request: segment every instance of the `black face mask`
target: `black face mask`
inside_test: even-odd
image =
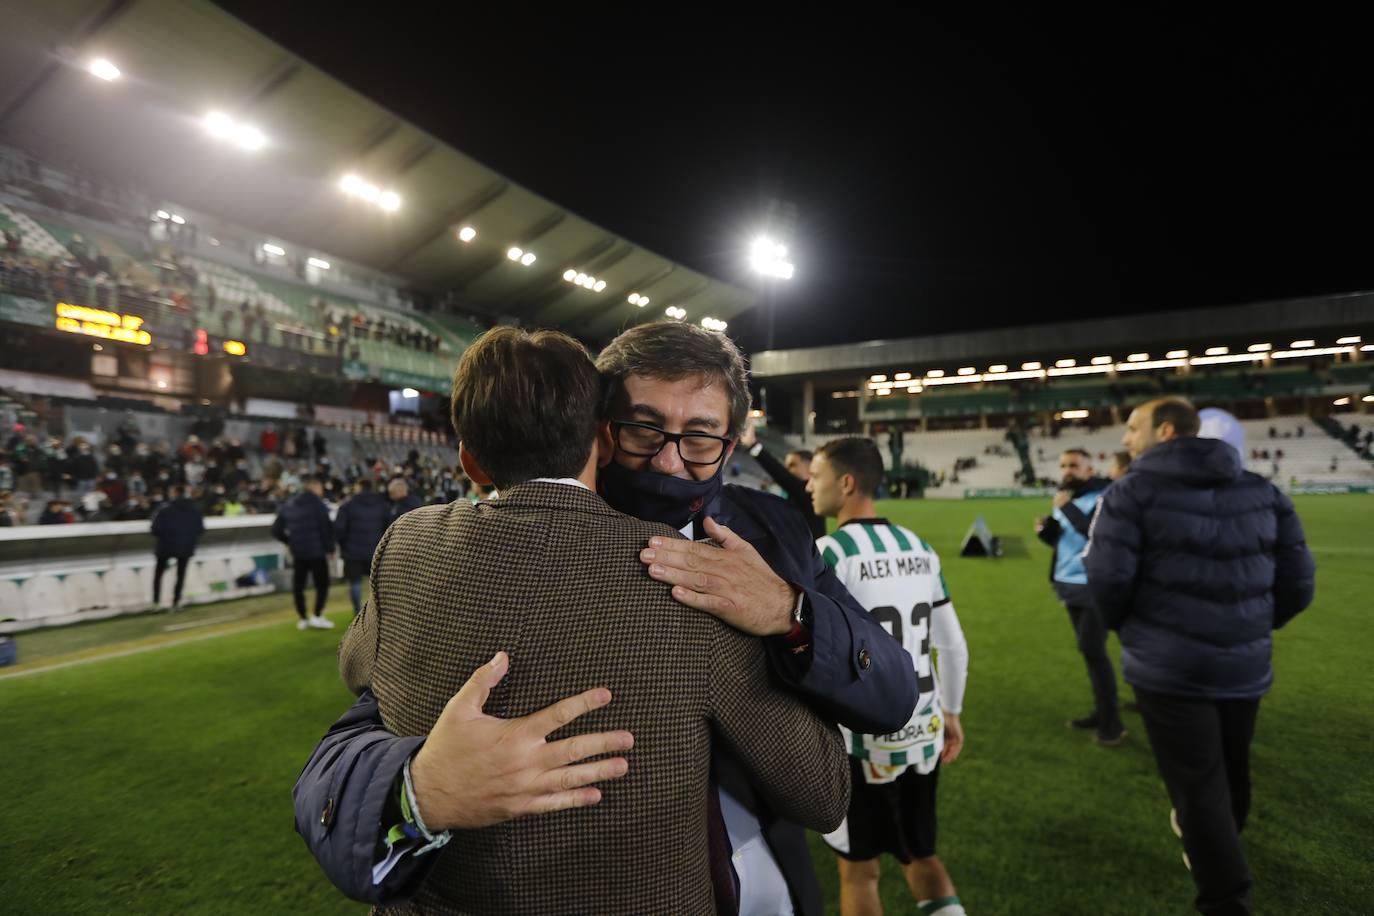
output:
[[[647,521],[659,522],[679,530],[702,514],[719,493],[723,482],[722,470],[724,462],[710,478],[701,481],[685,479],[649,471],[631,471],[614,460],[599,471],[598,491],[612,508]]]

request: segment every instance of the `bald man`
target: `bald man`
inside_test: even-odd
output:
[[[1249,753],[1260,701],[1273,683],[1271,631],[1284,625],[1312,602],[1315,571],[1300,521],[1289,498],[1262,477],[1244,471],[1238,451],[1222,440],[1199,438],[1198,412],[1183,398],[1165,398],[1144,403],[1132,412],[1122,442],[1133,458],[1130,472],[1106,490],[1092,523],[1084,558],[1089,590],[1106,626],[1120,632],[1123,678],[1132,685],[1158,767],[1174,807],[1170,820],[1184,842],[1184,858],[1197,887],[1196,908],[1204,914],[1250,914],[1250,875],[1238,841],[1250,808]]]

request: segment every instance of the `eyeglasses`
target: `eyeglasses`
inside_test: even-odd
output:
[[[685,464],[703,466],[713,465],[721,461],[732,439],[698,432],[671,433],[650,424],[630,421],[614,421],[610,424],[615,434],[617,446],[626,453],[638,457],[655,457],[670,442],[675,443],[680,457]]]

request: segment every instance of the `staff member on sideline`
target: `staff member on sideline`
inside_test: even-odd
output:
[[[386,499],[375,491],[372,479],[364,476],[354,484],[354,494],[339,507],[334,522],[334,530],[344,562],[344,577],[349,583],[350,595],[355,616],[361,611],[362,578],[369,576],[371,562],[378,543],[391,521],[391,508]]]
[[[1093,712],[1088,716],[1067,721],[1070,728],[1095,730],[1094,741],[1102,747],[1118,747],[1126,735],[1117,704],[1116,676],[1107,651],[1107,631],[1092,609],[1082,557],[1092,517],[1099,499],[1111,482],[1094,475],[1090,454],[1080,447],[1064,450],[1060,457],[1061,487],[1055,495],[1052,517],[1038,519],[1036,525],[1037,536],[1054,550],[1050,570],[1051,584],[1068,612],[1079,650],[1085,660],[1094,702]]]
[[[287,544],[293,557],[293,595],[298,616],[297,629],[313,628],[328,629],[335,625],[323,615],[328,595],[330,575],[329,568],[336,546],[333,526],[323,499],[323,483],[317,476],[305,478],[303,489],[282,506],[271,530],[273,538]],[[313,577],[316,596],[313,617],[306,617],[305,586],[307,577]]]
[[[195,552],[200,537],[204,530],[203,514],[195,501],[185,496],[185,487],[177,486],[172,489],[172,500],[158,511],[152,521],[152,533],[156,540],[156,562],[153,585],[153,604],[161,607],[161,581],[171,561],[176,562],[176,577],[171,610],[180,610],[184,584],[188,565]]]
[[[746,422],[738,441],[783,490],[789,502],[803,514],[814,538],[824,537],[826,533],[826,521],[815,512],[807,487],[811,474],[812,452],[807,450],[795,450],[786,454],[782,463],[767,451],[757,437],[753,419]]]
[[[1273,683],[1271,630],[1282,627],[1313,600],[1316,570],[1291,500],[1263,477],[1244,471],[1238,451],[1222,440],[1198,438],[1199,415],[1186,400],[1171,398],[1146,402],[1131,413],[1123,440],[1134,459],[1130,472],[1105,493],[1093,524],[1085,561],[1090,591],[1107,626],[1120,632],[1124,677],[1133,687],[1157,763],[1175,810],[1171,819],[1182,840],[1197,889],[1196,908],[1204,914],[1249,914],[1251,877],[1238,841],[1250,808],[1249,752],[1260,702]]]

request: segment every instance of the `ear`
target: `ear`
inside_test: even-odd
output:
[[[846,473],[839,478],[839,483],[841,492],[846,498],[854,494],[857,490],[857,482],[854,474]]]
[[[1170,441],[1177,437],[1174,425],[1171,421],[1165,421],[1156,428],[1155,433],[1156,441],[1161,442],[1165,442]]]
[[[609,421],[602,421],[598,423],[594,446],[596,453],[596,462],[598,469],[606,467],[613,459],[615,448],[615,442]]]
[[[486,486],[492,485],[490,478],[477,462],[474,456],[466,448],[460,440],[459,449],[459,461],[461,466],[470,479],[479,485]]]

